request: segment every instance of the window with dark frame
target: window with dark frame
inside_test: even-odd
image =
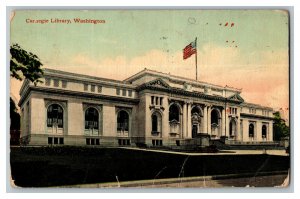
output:
[[[52,137],[48,137],[48,144],[52,144],[53,142],[52,141]]]
[[[120,95],[120,89],[118,88],[116,88],[116,95]]]
[[[251,122],[251,124],[249,124],[249,137],[254,137],[254,126]]]
[[[267,129],[266,125],[263,125],[262,128],[262,138],[266,138],[267,136]]]
[[[179,121],[179,116],[180,112],[178,107],[176,106],[178,105],[172,104],[169,109],[169,121],[176,120],[178,123]]]
[[[126,96],[126,89],[122,89],[122,96]]]
[[[95,92],[95,85],[91,85],[91,92]]]
[[[47,110],[47,127],[51,127],[56,126],[59,128],[63,128],[63,110],[61,106],[57,104],[53,104],[49,106]]]
[[[54,87],[59,87],[59,80],[58,79],[54,79]]]
[[[153,114],[152,117],[152,132],[157,132],[158,131],[158,127],[157,129],[158,125],[158,119],[156,114]]]
[[[88,108],[85,112],[85,129],[98,129],[99,114],[97,110],[98,109],[96,109],[92,107]]]
[[[128,96],[131,97],[132,97],[132,90],[128,90]]]
[[[62,81],[62,88],[66,88],[67,86],[67,81],[63,80]]]
[[[118,112],[117,121],[117,131],[128,131],[129,129],[129,116],[127,112],[123,110],[122,110]]]
[[[84,84],[84,91],[88,91],[88,84]]]
[[[98,86],[98,93],[101,93],[102,91],[102,86]]]
[[[98,139],[96,139],[96,145],[100,145],[100,140]]]
[[[51,82],[51,79],[49,78],[45,78],[45,84],[46,86],[50,86]]]

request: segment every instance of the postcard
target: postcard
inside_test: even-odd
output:
[[[180,10],[38,10],[12,10],[10,20],[10,159],[11,187],[43,187],[110,188],[115,187],[172,188],[268,187],[288,187],[290,182],[289,63],[289,12],[285,10],[250,9],[246,10],[204,10],[198,9]]]

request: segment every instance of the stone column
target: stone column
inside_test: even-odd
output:
[[[203,124],[204,122],[203,128],[204,126],[203,133],[208,133],[207,126],[207,116],[208,118],[207,113],[207,105],[205,105],[204,108],[204,119]]]
[[[239,116],[236,121],[236,125],[237,125],[236,129],[236,133],[235,137],[236,135],[236,140],[241,140],[240,135],[241,137],[241,131],[240,133],[241,130],[240,125],[240,121]]]
[[[224,136],[225,136],[225,108],[223,108],[222,111],[222,131],[221,135]]]
[[[256,141],[262,141],[262,122],[261,121],[257,121],[256,124],[257,127],[256,132],[257,132]]]
[[[207,127],[208,127],[207,130],[208,128],[207,132],[210,136],[211,134],[211,106],[208,106],[208,118]]]
[[[249,141],[249,123],[247,119],[243,119],[243,139],[244,143],[245,141]]]
[[[188,102],[187,107],[187,137],[190,138],[192,137],[192,128],[191,124],[192,126],[191,121],[191,102]]]
[[[167,97],[164,97],[163,100],[163,105],[164,109],[162,119],[162,136],[163,138],[167,138],[168,137],[170,132],[169,121],[169,102]]]
[[[228,114],[226,114],[225,118],[226,116],[226,131],[225,131],[226,133],[226,137],[229,137],[230,130],[229,127],[230,119],[232,119],[228,117]]]
[[[183,107],[183,121],[182,119],[183,123],[183,130],[182,135],[184,139],[187,135],[187,107],[186,102],[184,102]]]
[[[273,121],[270,121],[268,126],[267,133],[267,141],[273,141]]]

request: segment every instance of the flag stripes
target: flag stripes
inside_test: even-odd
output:
[[[183,49],[183,59],[187,59],[188,58],[192,55],[197,53],[196,45],[196,41],[192,42]]]

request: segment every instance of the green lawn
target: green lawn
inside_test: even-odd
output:
[[[289,156],[253,155],[217,155],[193,156],[165,153],[159,153],[146,151],[130,150],[119,148],[96,148],[74,147],[22,147],[20,148],[11,148],[11,167],[12,177],[17,186],[26,187],[41,187],[67,185],[108,182],[122,181],[179,177],[215,175],[227,174],[250,173],[254,175],[258,172],[275,171],[287,171],[290,166],[290,160]]]

